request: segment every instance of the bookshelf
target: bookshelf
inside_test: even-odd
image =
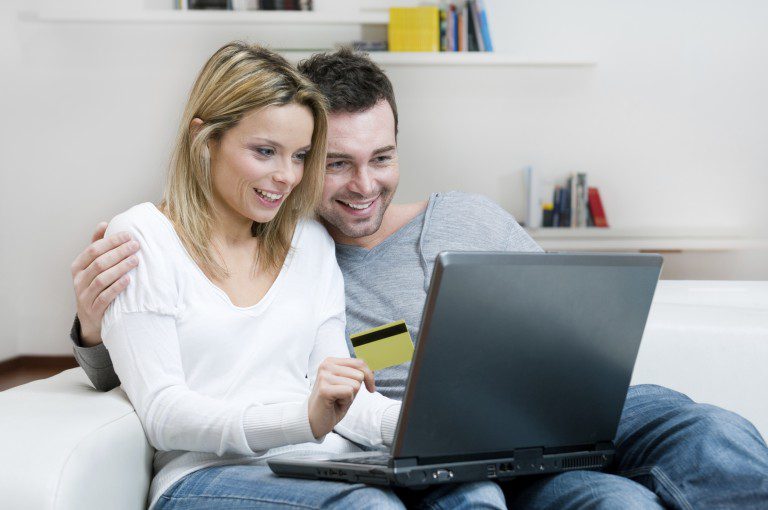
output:
[[[387,13],[368,12],[355,15],[343,15],[336,13],[325,13],[313,11],[233,11],[156,9],[134,10],[121,12],[103,11],[82,11],[54,9],[50,10],[26,11],[19,13],[21,21],[57,24],[85,23],[90,24],[183,24],[252,25],[276,24],[299,25],[385,25],[389,22]]]
[[[550,228],[526,229],[532,238],[547,251],[601,251],[686,252],[692,251],[705,252],[763,249],[768,248],[768,238],[762,238],[754,233],[731,229],[670,229],[636,228],[632,229],[602,228]]]
[[[301,25],[327,26],[330,30],[335,26],[386,26],[389,20],[388,12],[364,11],[355,15],[344,15],[311,11],[222,11],[155,9],[136,10],[120,12],[78,11],[67,11],[59,9],[24,11],[19,14],[20,21],[31,23],[56,24],[95,24],[144,25],[228,25],[239,26],[248,25],[256,27],[264,25]],[[587,68],[597,65],[596,59],[590,58],[528,57],[519,55],[491,52],[370,52],[371,57],[378,63],[385,66],[472,66],[495,67],[563,67]],[[331,48],[317,48],[304,51],[281,51],[288,59],[295,62],[308,57],[314,51],[323,51]]]
[[[413,66],[465,66],[512,67],[516,66],[525,67],[589,67],[597,65],[594,60],[586,59],[540,58],[528,58],[510,54],[475,52],[372,52],[368,53],[374,61],[382,65]],[[298,61],[310,56],[312,52],[292,51],[281,51],[283,55],[291,61]]]

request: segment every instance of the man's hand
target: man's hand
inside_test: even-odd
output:
[[[138,264],[138,259],[134,254],[140,249],[139,243],[131,238],[130,234],[122,232],[103,238],[108,223],[100,223],[93,235],[92,242],[72,263],[71,268],[77,304],[77,313],[81,327],[81,340],[83,345],[89,347],[101,343],[101,322],[106,309],[119,293],[127,287],[130,277],[126,274]]]
[[[326,358],[319,367],[309,400],[308,412],[310,425],[313,435],[317,439],[332,431],[336,424],[343,419],[363,383],[370,392],[375,392],[374,377],[372,372],[363,360],[350,358]]]

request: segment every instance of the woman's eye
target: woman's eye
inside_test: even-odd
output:
[[[300,152],[295,155],[294,158],[300,161],[305,161],[308,154],[307,152]]]
[[[254,150],[259,154],[263,156],[268,157],[273,156],[275,153],[274,149],[265,147],[259,147]]]

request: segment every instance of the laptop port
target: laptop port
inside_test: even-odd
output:
[[[439,481],[449,481],[453,479],[454,475],[451,470],[443,469],[438,469],[432,473],[432,479]]]

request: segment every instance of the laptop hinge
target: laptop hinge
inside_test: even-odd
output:
[[[516,469],[535,469],[542,465],[543,461],[543,456],[544,448],[527,448],[525,449],[517,449],[513,451],[514,464],[516,465]]]
[[[400,468],[413,467],[418,465],[418,460],[415,456],[411,458],[397,458],[393,459],[393,463],[392,468]]]

